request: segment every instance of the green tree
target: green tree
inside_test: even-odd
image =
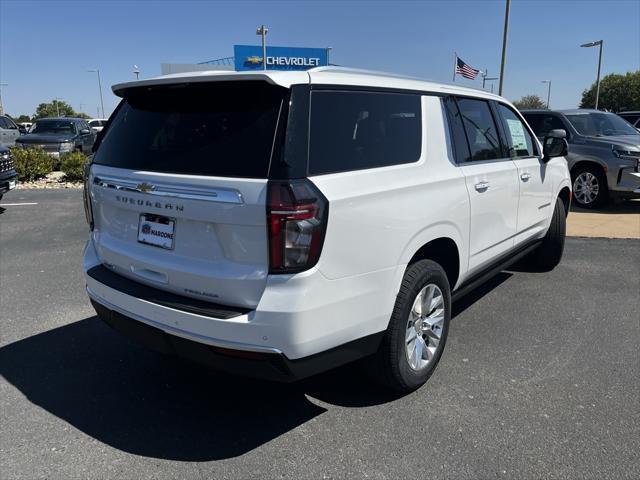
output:
[[[16,123],[31,122],[31,117],[27,115],[22,114],[18,116],[14,118],[13,118]]]
[[[539,96],[535,95],[527,95],[522,97],[522,98],[518,100],[513,102],[514,106],[520,110],[527,109],[542,109],[546,108],[546,104]]]
[[[52,102],[46,103],[42,103],[37,107],[34,119],[49,117],[65,116],[66,117],[75,117],[77,114],[73,109],[67,102],[54,99]]]
[[[604,76],[601,80],[600,86],[599,103],[598,108],[602,110],[608,110],[616,112],[627,110],[640,110],[640,70],[633,72],[629,72],[625,74],[611,74]],[[596,82],[583,92],[580,108],[595,108]]]

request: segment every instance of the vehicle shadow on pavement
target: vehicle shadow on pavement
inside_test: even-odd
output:
[[[640,200],[628,200],[609,204],[603,207],[596,209],[587,209],[578,207],[575,203],[571,203],[570,212],[580,213],[601,214],[605,215],[614,214],[640,214]]]
[[[309,399],[346,407],[362,407],[381,404],[399,399],[401,395],[384,390],[370,380],[359,362],[292,384],[282,384],[226,375],[181,359],[162,355],[136,346],[113,331],[94,316],[0,347],[0,374],[34,404],[62,419],[93,438],[125,452],[149,457],[183,461],[211,461],[239,456],[264,444],[324,413],[326,409]],[[512,274],[502,273],[454,304],[453,317],[457,315],[509,278]]]
[[[138,348],[112,331],[95,316],[15,342],[0,348],[0,374],[32,402],[94,438],[113,447],[136,455],[184,461],[207,461],[239,456],[301,425],[327,410],[310,401],[298,387],[223,375],[191,363]]]

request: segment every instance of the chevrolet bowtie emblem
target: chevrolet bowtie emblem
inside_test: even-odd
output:
[[[154,190],[156,187],[152,185],[145,182],[139,184],[135,187],[137,191],[143,192],[145,193]]]

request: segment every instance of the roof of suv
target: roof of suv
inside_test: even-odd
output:
[[[362,86],[378,88],[390,88],[406,90],[456,94],[504,100],[500,96],[484,91],[454,85],[433,82],[411,77],[397,75],[390,73],[329,66],[327,67],[318,67],[305,71],[279,71],[261,70],[240,72],[230,71],[206,71],[190,72],[168,75],[137,81],[123,83],[114,85],[112,89],[115,94],[121,96],[128,89],[140,86],[147,86],[167,84],[243,80],[263,80],[273,84],[289,88],[292,85],[305,83],[335,85]]]
[[[58,120],[77,121],[75,122],[82,121],[86,121],[85,119],[74,117],[42,117],[44,118],[39,118],[33,121],[35,122],[43,120]]]

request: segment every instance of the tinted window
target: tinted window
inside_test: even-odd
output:
[[[503,122],[506,140],[510,158],[529,157],[537,154],[537,149],[534,145],[532,137],[527,128],[517,115],[508,107],[498,103],[498,110]]]
[[[450,128],[455,158],[457,162],[464,162],[470,160],[470,153],[461,115],[454,98],[452,97],[448,97],[443,100],[445,107]]]
[[[6,127],[4,128],[11,129],[17,129],[17,125],[15,124],[11,118],[7,117],[3,117],[6,124]]]
[[[496,126],[489,105],[486,101],[464,98],[458,99],[458,104],[467,136],[469,144],[472,161],[498,159],[503,157]]]
[[[523,115],[533,130],[537,137],[545,137],[551,130],[558,129],[562,129],[566,131],[567,129],[561,120],[556,115],[534,114],[523,114]]]
[[[74,121],[66,120],[57,120],[49,119],[47,120],[38,120],[34,125],[30,131],[30,133],[43,134],[76,134],[76,125]]]
[[[577,114],[567,114],[565,115],[569,121],[577,131],[583,135],[594,136],[636,135],[639,133],[626,121],[614,114],[608,113],[581,113]]]
[[[259,82],[235,82],[185,85],[142,88],[129,92],[112,121],[94,157],[94,163],[130,169],[214,176],[261,178],[267,177],[279,110],[286,89]]]
[[[417,95],[389,93],[354,92],[320,92],[312,92],[310,123],[310,138],[309,171],[311,175],[372,168],[415,162],[421,157],[421,98]]]
[[[8,127],[7,123],[4,117],[0,117],[0,128],[5,129],[9,128]]]

